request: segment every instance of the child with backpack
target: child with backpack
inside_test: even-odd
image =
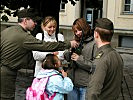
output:
[[[47,54],[45,59],[44,60],[42,64],[42,68],[43,68],[37,75],[35,79],[34,79],[32,84],[31,87],[28,88],[26,92],[26,100],[64,100],[64,94],[68,94],[69,92],[73,90],[73,84],[70,78],[68,76],[67,78],[67,73],[63,71],[65,70],[60,70],[60,71],[59,73],[59,68],[61,64],[60,60],[59,59],[56,55],[52,54]]]

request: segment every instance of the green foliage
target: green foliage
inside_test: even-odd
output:
[[[4,14],[1,18],[3,22],[4,21],[7,22],[9,20],[7,16],[5,15]]]
[[[73,6],[77,3],[76,2],[72,0],[69,0]]]
[[[69,0],[73,6],[77,3],[75,2],[80,0]],[[68,3],[68,0],[62,0],[62,2]]]
[[[17,15],[17,11],[22,7],[27,8],[28,6],[33,7],[39,6],[36,4],[40,4],[41,0],[1,0],[0,13],[0,14],[4,14],[3,13],[5,14],[1,17],[2,21],[8,21],[9,20],[7,16],[8,14],[9,16],[13,15],[13,17],[16,17]],[[77,3],[75,2],[80,0],[62,0],[62,2],[68,3],[68,1],[71,2],[72,6],[73,4],[73,6]],[[37,8],[39,12],[39,10],[41,8]],[[57,0],[57,4],[59,1]],[[45,0],[47,1],[49,0]],[[43,7],[45,7],[44,5]]]
[[[4,14],[5,13],[10,16],[11,16],[11,12],[8,8],[8,10],[4,10]]]
[[[10,19],[7,17],[12,15],[14,16],[12,17],[16,17],[17,15],[18,8],[17,10],[12,10],[8,8],[7,9],[5,5],[1,5],[0,9],[1,19],[1,20],[6,22]],[[7,16],[7,15],[8,15],[8,16]]]

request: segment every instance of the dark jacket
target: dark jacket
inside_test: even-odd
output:
[[[109,45],[105,45],[99,48],[96,55],[96,59],[94,61],[94,66],[96,66],[96,68],[94,74],[92,76],[91,80],[89,84],[88,93],[88,100],[117,100],[118,97],[120,92],[122,79],[123,75],[123,61],[119,53],[118,53],[108,44]]]
[[[13,26],[8,28],[1,32],[1,62],[2,66],[6,66],[10,68],[10,69],[17,70],[21,68],[26,66],[27,67],[28,65],[33,63],[33,61],[32,50],[37,51],[48,51],[63,50],[69,48],[70,48],[70,42],[46,42],[38,40],[29,33],[23,29],[20,25],[16,25],[18,26]]]
[[[84,39],[83,48],[81,54],[76,62],[71,60],[70,63],[70,65],[68,69],[68,75],[73,81],[75,86],[80,87],[86,87],[90,79],[91,71],[92,65],[91,67],[92,63],[93,57],[95,57],[95,53],[97,49],[96,45],[94,41],[93,37],[91,37],[87,38],[85,41]],[[68,56],[68,52],[64,53],[65,55],[66,56]],[[65,57],[67,58],[69,57]]]

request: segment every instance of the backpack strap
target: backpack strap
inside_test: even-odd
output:
[[[44,40],[44,32],[42,32],[42,43]]]
[[[54,100],[52,99],[56,96],[56,92],[53,92],[55,93],[51,96],[50,97],[50,98],[48,96],[48,95],[45,91],[42,96],[41,94],[41,100],[44,100],[45,96],[46,98],[49,98],[50,99],[48,100]],[[45,88],[48,82],[50,77],[53,76],[58,75],[62,76],[59,72],[58,74],[54,74],[50,76],[49,75],[45,86],[43,89]]]
[[[41,100],[46,100],[44,98],[49,98],[49,99],[50,100],[54,100],[52,99],[56,96],[56,92],[54,92],[54,93],[51,97],[50,95],[50,99],[48,96],[48,93],[47,95],[45,91],[43,95],[41,95]]]
[[[56,92],[54,92],[54,94],[48,99],[50,100],[54,100],[52,99],[56,96]]]
[[[33,80],[33,84],[32,85],[35,85],[36,82],[39,82],[39,91],[44,92],[46,86],[49,79],[49,77],[45,77],[47,78],[41,78],[40,80],[36,78]],[[33,87],[35,86],[31,86]]]

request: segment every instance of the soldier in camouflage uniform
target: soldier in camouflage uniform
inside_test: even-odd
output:
[[[111,40],[112,37],[114,32],[113,31],[113,24],[109,19],[105,18],[101,18],[96,20],[96,27],[94,31],[94,37],[97,44],[98,48],[94,62],[93,66],[97,67],[96,68],[91,78],[91,80],[88,87],[88,100],[116,100],[118,97],[120,92],[122,79],[123,75],[123,62],[122,58],[119,53],[112,48],[110,44]]]
[[[77,42],[73,41],[67,42],[46,42],[38,40],[29,33],[28,31],[32,31],[34,28],[36,24],[35,20],[36,20],[40,17],[37,17],[37,14],[34,9],[30,8],[31,9],[25,9],[18,12],[18,25],[10,27],[1,32],[1,72],[1,95],[0,100],[14,100],[15,98],[15,84],[17,75],[17,71],[22,68],[27,68],[28,65],[32,66],[33,61],[32,50],[37,51],[48,51],[63,50],[71,47],[75,47],[78,45]]]

